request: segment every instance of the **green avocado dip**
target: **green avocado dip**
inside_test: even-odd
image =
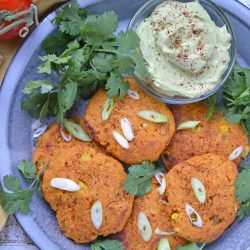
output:
[[[220,81],[228,66],[230,59],[228,50],[231,45],[231,38],[225,26],[221,27],[217,27],[203,7],[197,2],[182,3],[175,1],[167,1],[159,5],[154,11],[151,16],[140,23],[136,30],[141,40],[140,45],[140,49],[146,63],[152,82],[154,88],[170,97],[181,96],[190,98],[199,97],[214,89]]]

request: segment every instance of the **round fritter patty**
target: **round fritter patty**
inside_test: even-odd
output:
[[[173,230],[178,233],[179,236],[193,242],[209,242],[213,241],[221,235],[224,231],[235,219],[237,215],[238,204],[235,197],[235,190],[234,183],[237,177],[237,167],[235,163],[215,154],[206,154],[201,156],[197,156],[175,166],[167,173],[166,178],[167,183],[166,194],[169,203],[170,203],[172,211],[172,222]],[[204,204],[199,203],[199,202],[195,195],[191,185],[191,178],[197,178],[202,182],[206,190],[206,200]],[[203,223],[202,227],[197,227],[192,224],[191,223],[185,209],[186,204],[190,205],[200,216]]]
[[[170,106],[175,118],[176,126],[177,128],[183,122],[191,120],[202,121],[196,128],[176,131],[176,132],[163,155],[164,162],[166,167],[169,168],[192,157],[208,153],[214,153],[228,158],[231,153],[239,146],[246,146],[248,142],[247,136],[244,132],[241,126],[229,123],[221,114],[217,113],[208,122],[206,119],[207,107],[202,102],[198,103],[185,105],[174,105]],[[234,161],[238,166],[240,162],[240,156]]]
[[[128,80],[132,90],[136,90],[139,94],[140,98],[136,101],[127,95],[123,98],[122,102],[115,98],[115,106],[110,116],[108,121],[103,121],[101,116],[104,103],[107,98],[105,91],[101,89],[93,96],[89,103],[84,117],[84,121],[90,136],[96,141],[106,148],[106,150],[120,160],[128,164],[132,164],[139,163],[143,161],[147,161],[152,162],[157,160],[170,141],[175,131],[175,125],[173,116],[171,112],[165,104],[153,98],[147,94],[135,84],[134,80],[130,78]],[[135,137],[133,141],[129,142],[129,149],[122,148],[113,137],[113,131],[116,131],[123,135],[120,123],[121,118],[127,118],[131,124]],[[167,123],[154,123],[141,118],[137,115],[138,111],[151,110],[165,115],[169,118]]]
[[[34,164],[36,164],[38,172],[40,169],[41,171],[42,166],[46,165],[52,158],[56,158],[58,157],[57,153],[59,150],[67,150],[73,146],[75,145],[79,145],[80,146],[84,144],[90,146],[94,148],[99,152],[105,152],[97,143],[93,142],[84,142],[79,140],[72,136],[72,138],[70,142],[66,142],[62,137],[60,132],[60,128],[58,124],[53,124],[48,127],[46,131],[39,139],[34,152],[33,156],[33,160]],[[74,122],[76,123],[80,123],[80,120],[78,118],[74,118]],[[66,130],[64,132],[67,134]]]
[[[130,215],[132,210],[133,200],[133,196],[126,194],[123,190],[123,184],[126,178],[126,175],[122,166],[119,162],[111,157],[99,152],[94,148],[87,144],[84,143],[80,144],[76,144],[66,148],[53,149],[57,157],[52,157],[44,174],[42,184],[42,190],[45,198],[55,212],[61,229],[67,237],[71,238],[77,243],[86,243],[96,239],[100,235],[105,236],[119,232],[122,230]],[[66,178],[74,181],[82,188],[76,192],[71,192],[63,191],[59,189],[51,187],[50,182],[52,178]],[[96,230],[91,220],[91,207],[97,201],[102,202],[103,216],[103,221],[99,230]]]
[[[116,237],[121,240],[126,250],[152,250],[157,249],[158,243],[161,238],[167,237],[171,246],[171,250],[175,250],[177,246],[184,245],[187,241],[181,238],[176,235],[167,236],[159,235],[154,233],[156,228],[159,228],[161,231],[170,232],[174,231],[172,230],[170,215],[171,211],[165,201],[164,195],[160,196],[157,190],[158,185],[155,179],[152,181],[153,187],[149,194],[144,196],[135,198],[132,213],[129,219],[124,228]],[[151,226],[152,230],[152,236],[148,242],[144,242],[138,230],[137,221],[139,212],[144,212],[147,216]]]

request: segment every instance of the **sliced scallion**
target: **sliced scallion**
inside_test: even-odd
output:
[[[80,140],[85,141],[92,141],[92,140],[82,128],[80,125],[74,123],[69,121],[66,119],[64,119],[64,126],[70,134]]]
[[[161,238],[158,244],[157,250],[171,250],[169,242],[167,238]]]
[[[160,173],[156,173],[155,176],[156,179],[160,185],[161,186],[157,188],[158,193],[161,195],[165,192],[166,186],[166,181],[163,173],[159,172]]]
[[[50,186],[58,189],[71,192],[75,192],[79,190],[80,190],[80,186],[72,180],[71,179],[63,178],[52,178],[50,182]]]
[[[66,135],[63,130],[61,126],[60,128],[60,133],[62,137],[66,142],[70,142],[72,138],[72,136],[70,133],[69,136]]]
[[[198,200],[201,204],[205,203],[206,199],[206,191],[205,187],[202,182],[198,179],[196,178],[192,178],[191,181],[191,185],[195,195]]]
[[[131,123],[129,121],[127,118],[123,118],[119,121],[121,122],[121,126],[123,133],[125,137],[128,141],[132,141],[134,139],[134,135]]]
[[[201,228],[203,224],[202,220],[200,216],[194,208],[188,204],[186,204],[185,207],[185,209],[190,221],[190,223],[197,227]]]
[[[158,228],[155,229],[155,234],[160,235],[168,236],[169,235],[173,235],[176,233],[174,232],[166,232],[162,231]]]
[[[140,117],[146,120],[157,123],[164,123],[168,121],[168,117],[167,116],[157,112],[150,110],[142,110],[144,111],[140,111],[137,113],[139,117]]]
[[[144,212],[140,212],[139,211],[137,224],[139,232],[143,240],[147,242],[148,241],[149,241],[152,235],[152,229],[149,221],[145,213]]]
[[[129,149],[129,144],[127,140],[128,139],[126,139],[120,134],[116,131],[113,131],[113,136],[115,140],[119,143],[119,145],[125,149]]]
[[[111,99],[112,98],[108,98],[104,103],[103,109],[102,112],[102,120],[107,121],[109,118],[115,106],[115,102],[113,98]]]
[[[38,128],[34,131],[33,138],[33,139],[37,139],[39,137],[43,134],[44,134],[44,133],[46,130],[48,126],[47,125],[43,125],[45,126],[42,126]]]
[[[191,129],[196,127],[199,123],[200,124],[201,121],[197,121],[191,120],[189,121],[187,121],[180,124],[177,128],[177,130]]]
[[[138,100],[140,97],[137,91],[129,89],[127,92],[130,97],[135,100]]]
[[[92,205],[91,210],[91,220],[93,224],[97,231],[98,230],[99,230],[102,224],[103,216],[102,204],[101,201],[98,200]]]
[[[244,149],[244,147],[242,146],[237,147],[229,156],[228,159],[232,161],[239,157],[242,153]]]

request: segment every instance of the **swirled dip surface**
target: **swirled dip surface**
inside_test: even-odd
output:
[[[150,17],[146,19],[138,26],[136,31],[141,39],[140,48],[147,65],[154,87],[158,90],[170,96],[182,96],[190,98],[199,97],[216,87],[227,68],[230,60],[228,49],[231,47],[231,38],[225,26],[221,27],[217,27],[203,7],[197,2],[182,3],[175,1],[168,1],[161,4],[156,8]]]

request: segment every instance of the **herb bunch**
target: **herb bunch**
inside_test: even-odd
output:
[[[1,205],[5,211],[9,214],[13,214],[17,212],[20,212],[25,214],[29,213],[29,204],[31,201],[32,197],[35,192],[39,193],[42,197],[41,188],[41,183],[40,178],[46,167],[46,164],[38,174],[36,174],[36,166],[30,162],[22,161],[18,163],[17,167],[24,177],[28,183],[30,183],[29,187],[22,190],[20,180],[17,176],[8,175],[4,176],[3,180],[3,184],[8,191],[4,191],[0,185],[0,201]]]
[[[58,85],[46,80],[28,81],[23,91],[25,95],[22,104],[22,108],[28,112],[32,117],[43,119],[49,116],[56,116],[59,123],[62,124],[66,112],[76,103],[79,98],[88,98],[101,86],[105,86],[109,99],[118,96],[121,100],[125,95],[129,87],[128,81],[124,80],[123,76],[128,75],[132,75],[134,71],[143,76],[147,75],[147,70],[145,66],[144,61],[139,52],[139,38],[133,30],[128,30],[128,33],[120,32],[116,37],[114,33],[117,29],[117,16],[113,11],[107,12],[101,15],[88,15],[85,9],[81,9],[75,0],[73,0],[66,6],[58,11],[54,22],[59,28],[60,32],[47,38],[43,43],[42,47],[47,53],[47,55],[40,57],[43,63],[38,67],[38,73],[50,75],[56,71],[59,81]]]
[[[242,68],[238,65],[235,65],[234,71],[232,75],[225,85],[223,89],[223,103],[225,107],[217,101],[219,95],[214,95],[205,102],[208,107],[207,118],[210,119],[215,111],[221,110],[223,109],[227,120],[232,123],[236,124],[240,124],[246,132],[250,135],[250,69]]]
[[[241,124],[244,129],[250,134],[250,69],[242,68],[238,65],[236,65],[232,76],[225,86],[223,96],[226,103],[226,107],[225,113],[226,117],[229,122],[237,124]]]

